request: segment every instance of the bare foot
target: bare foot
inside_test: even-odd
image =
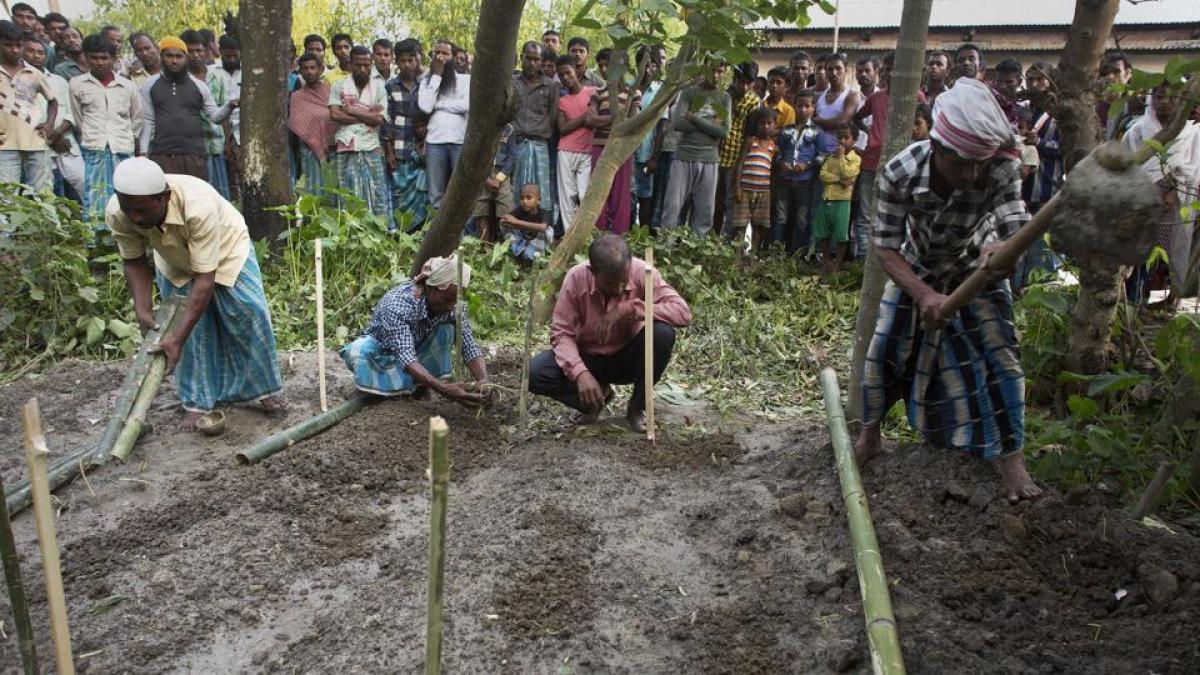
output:
[[[285,403],[280,396],[268,396],[259,400],[260,407],[271,417],[281,417],[287,414],[287,408]]]
[[[184,424],[189,428],[193,430],[198,430],[197,427],[199,420],[203,418],[206,413],[195,411],[184,411]]]
[[[637,411],[631,411],[627,413],[626,418],[628,424],[631,430],[637,433],[645,433],[647,429],[645,413],[639,410]]]
[[[881,434],[879,425],[869,427],[864,427],[855,445],[854,449],[855,459],[857,464],[860,468],[870,461],[873,457],[877,455],[881,446]]]
[[[1020,452],[1015,452],[1000,458],[996,462],[996,466],[1001,476],[1005,495],[1009,502],[1014,504],[1023,499],[1032,500],[1041,496],[1043,491],[1034,482],[1026,470],[1024,454]]]

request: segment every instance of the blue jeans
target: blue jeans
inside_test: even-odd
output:
[[[429,206],[434,210],[438,209],[454,168],[461,153],[462,144],[427,144],[426,167],[428,183]]]
[[[810,215],[814,190],[813,179],[799,181],[780,180],[776,182],[774,194],[773,219],[770,241],[784,243],[789,254],[808,247],[810,240]]]
[[[48,152],[44,150],[31,151],[9,150],[0,150],[0,182],[9,183],[17,183],[30,186],[36,192],[50,192],[53,188],[53,177],[51,164]]]

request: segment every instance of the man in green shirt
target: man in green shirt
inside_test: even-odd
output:
[[[718,174],[719,149],[721,141],[729,134],[731,102],[729,94],[718,90],[717,83],[724,74],[725,66],[720,66],[699,85],[685,89],[676,103],[671,114],[671,123],[680,136],[670,169],[660,228],[672,229],[679,224],[680,215],[686,205],[691,204],[691,226],[697,234],[708,234],[712,229]]]

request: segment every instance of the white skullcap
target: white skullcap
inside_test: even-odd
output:
[[[164,172],[158,164],[146,157],[136,157],[124,161],[116,166],[113,176],[113,187],[117,193],[132,196],[145,196],[162,194],[167,188]]]
[[[449,257],[435,257],[428,260],[423,267],[422,273],[418,277],[418,281],[423,281],[428,286],[444,289],[456,283],[458,259],[457,254]],[[464,263],[462,267],[462,279],[461,288],[465,289],[469,286],[471,275],[471,267]]]

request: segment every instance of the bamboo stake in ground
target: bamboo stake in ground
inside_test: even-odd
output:
[[[5,501],[0,499],[0,553],[15,625],[18,635],[18,641],[25,675],[36,675],[38,671],[35,644],[20,571],[15,542],[10,525],[10,517]],[[0,492],[3,492],[3,481],[0,477]]]
[[[322,241],[319,237],[314,243],[315,288],[316,296],[317,317],[318,365],[320,397],[320,404],[322,412],[328,412],[328,405],[326,381],[324,319],[323,280],[323,270]]]
[[[890,600],[889,589],[865,494],[851,449],[851,442],[841,401],[841,395],[836,373],[827,367],[820,374],[833,448],[844,499],[862,600],[874,672],[878,675],[904,675],[905,670]]]
[[[455,318],[455,339],[453,353],[453,373],[455,382],[462,382],[464,377],[462,359],[462,338],[463,334],[462,323],[462,314],[465,297],[462,286],[463,270],[462,249],[456,253],[457,266],[456,271],[456,284],[457,296],[454,308]]]
[[[644,280],[645,292],[645,322],[644,326],[645,346],[644,358],[645,418],[647,439],[653,443],[656,439],[655,431],[654,390],[654,290],[653,277],[654,255],[653,248],[648,246],[645,256],[645,276]]]
[[[442,417],[430,418],[430,440],[429,444],[431,496],[429,547],[427,574],[427,624],[425,674],[436,675],[441,672],[441,659],[443,632],[443,603],[445,556],[445,533],[449,472],[449,462],[447,448],[448,427]]]
[[[58,671],[59,675],[74,675],[74,668],[64,591],[49,488],[46,465],[48,452],[42,430],[39,406],[36,398],[26,403],[22,410],[25,450],[33,496],[34,514],[43,563],[47,597]]]
[[[1167,461],[1161,461],[1155,475],[1147,486],[1131,513],[1133,519],[1139,521],[1152,514],[1167,485],[1169,480],[1176,468],[1176,463]]]
[[[538,260],[535,259],[530,270],[530,293],[527,309],[523,353],[521,383],[519,402],[519,431],[524,435],[528,430],[528,394],[532,340],[538,276]]]

